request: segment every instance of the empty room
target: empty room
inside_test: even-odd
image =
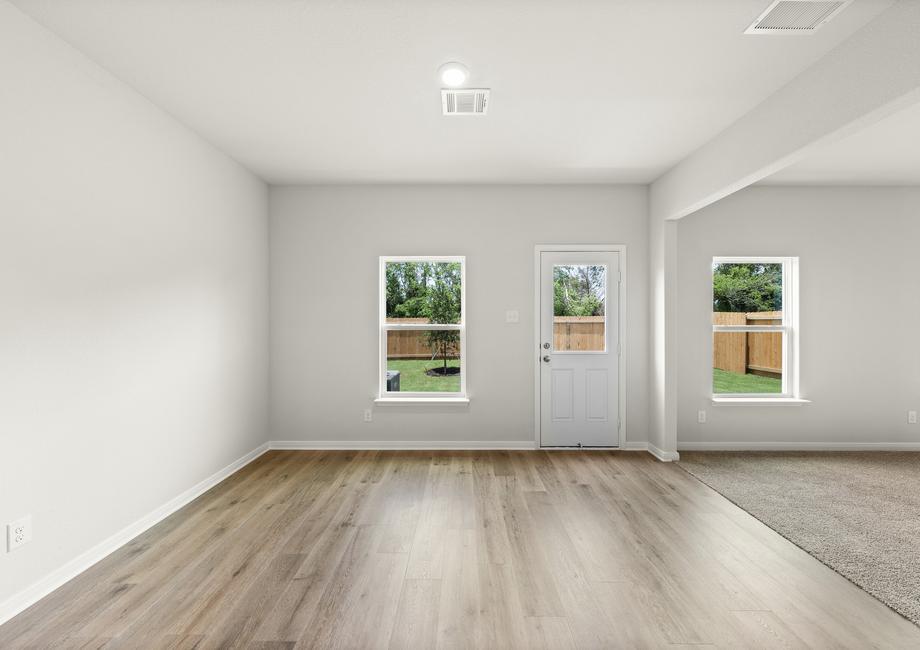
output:
[[[0,0],[0,648],[500,649],[665,648],[920,648],[920,256],[920,0]]]

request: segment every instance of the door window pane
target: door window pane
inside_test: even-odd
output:
[[[604,265],[554,265],[553,270],[554,292],[553,346],[554,352],[604,352],[606,348],[606,302],[607,270]]]
[[[460,332],[456,330],[421,330],[402,329],[387,331],[387,392],[441,392],[456,393],[461,391],[460,356]]]
[[[386,323],[419,323],[456,324],[460,323],[461,306],[461,262],[408,262],[387,262],[385,266],[386,309]]]

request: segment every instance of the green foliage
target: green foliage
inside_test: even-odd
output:
[[[455,324],[460,322],[461,300],[461,270],[459,262],[400,262],[386,264],[386,314],[388,318],[426,318],[430,323],[445,324]],[[433,330],[426,332],[427,340],[436,355],[443,360],[443,372],[447,372],[449,358],[458,354],[459,331]]]
[[[458,323],[460,316],[460,263],[442,263],[433,265],[433,282],[429,287],[427,294],[426,313],[432,323]],[[427,332],[427,338],[429,343],[443,360],[443,372],[447,374],[448,358],[457,355],[460,338],[458,331],[450,330],[434,330]]]
[[[713,393],[718,394],[730,393],[739,394],[773,394],[782,392],[782,381],[778,378],[760,376],[752,374],[743,374],[730,372],[715,368],[713,368]]]
[[[415,318],[426,317],[427,295],[418,295],[407,299],[403,302],[395,305],[393,316],[400,318]]]
[[[426,317],[424,311],[432,264],[411,262],[387,263],[386,268],[386,314],[388,318],[411,318]]]
[[[713,312],[761,312],[782,310],[782,264],[765,264],[741,263],[739,264],[714,264],[713,269]]]
[[[554,288],[554,316],[604,316],[605,294],[605,267],[592,265],[562,266],[556,265],[553,270]]]

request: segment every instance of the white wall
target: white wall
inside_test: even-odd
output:
[[[0,3],[0,269],[0,524],[31,513],[35,540],[10,554],[0,549],[0,604],[267,440],[267,190],[264,184],[7,3]]]
[[[648,286],[647,194],[645,188],[634,186],[342,186],[271,189],[272,433],[273,440],[322,441],[532,441],[534,437],[533,342],[534,245],[538,243],[622,243],[628,245],[627,360],[627,433],[629,441],[645,441],[647,428]],[[375,408],[373,423],[362,422],[363,409],[372,407],[377,388],[378,348],[378,256],[383,255],[439,255],[467,255],[468,384],[471,400],[469,407],[387,406]],[[505,324],[506,309],[520,310],[520,324]]]
[[[915,246],[920,239],[920,188],[832,188],[752,187],[722,200],[679,222],[678,244],[679,272],[678,446],[684,448],[703,442],[712,446],[779,442],[791,447],[811,443],[920,443],[920,425],[907,425],[907,410],[920,408],[920,353],[914,343],[920,317],[920,294],[916,285],[920,266]],[[803,406],[712,406],[708,401],[711,394],[711,260],[713,256],[794,255],[800,257],[800,383],[802,396],[813,403]],[[708,423],[697,424],[697,409],[708,409]]]

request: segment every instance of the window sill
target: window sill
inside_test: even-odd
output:
[[[785,397],[781,398],[772,398],[768,397],[762,398],[728,397],[713,397],[711,401],[714,406],[731,405],[768,405],[801,406],[812,402],[806,399]]]
[[[392,405],[409,404],[413,405],[424,404],[432,404],[443,405],[447,404],[456,405],[464,405],[469,404],[470,400],[466,397],[424,398],[415,397],[395,398],[388,397],[386,398],[375,398],[374,403],[380,405]]]

